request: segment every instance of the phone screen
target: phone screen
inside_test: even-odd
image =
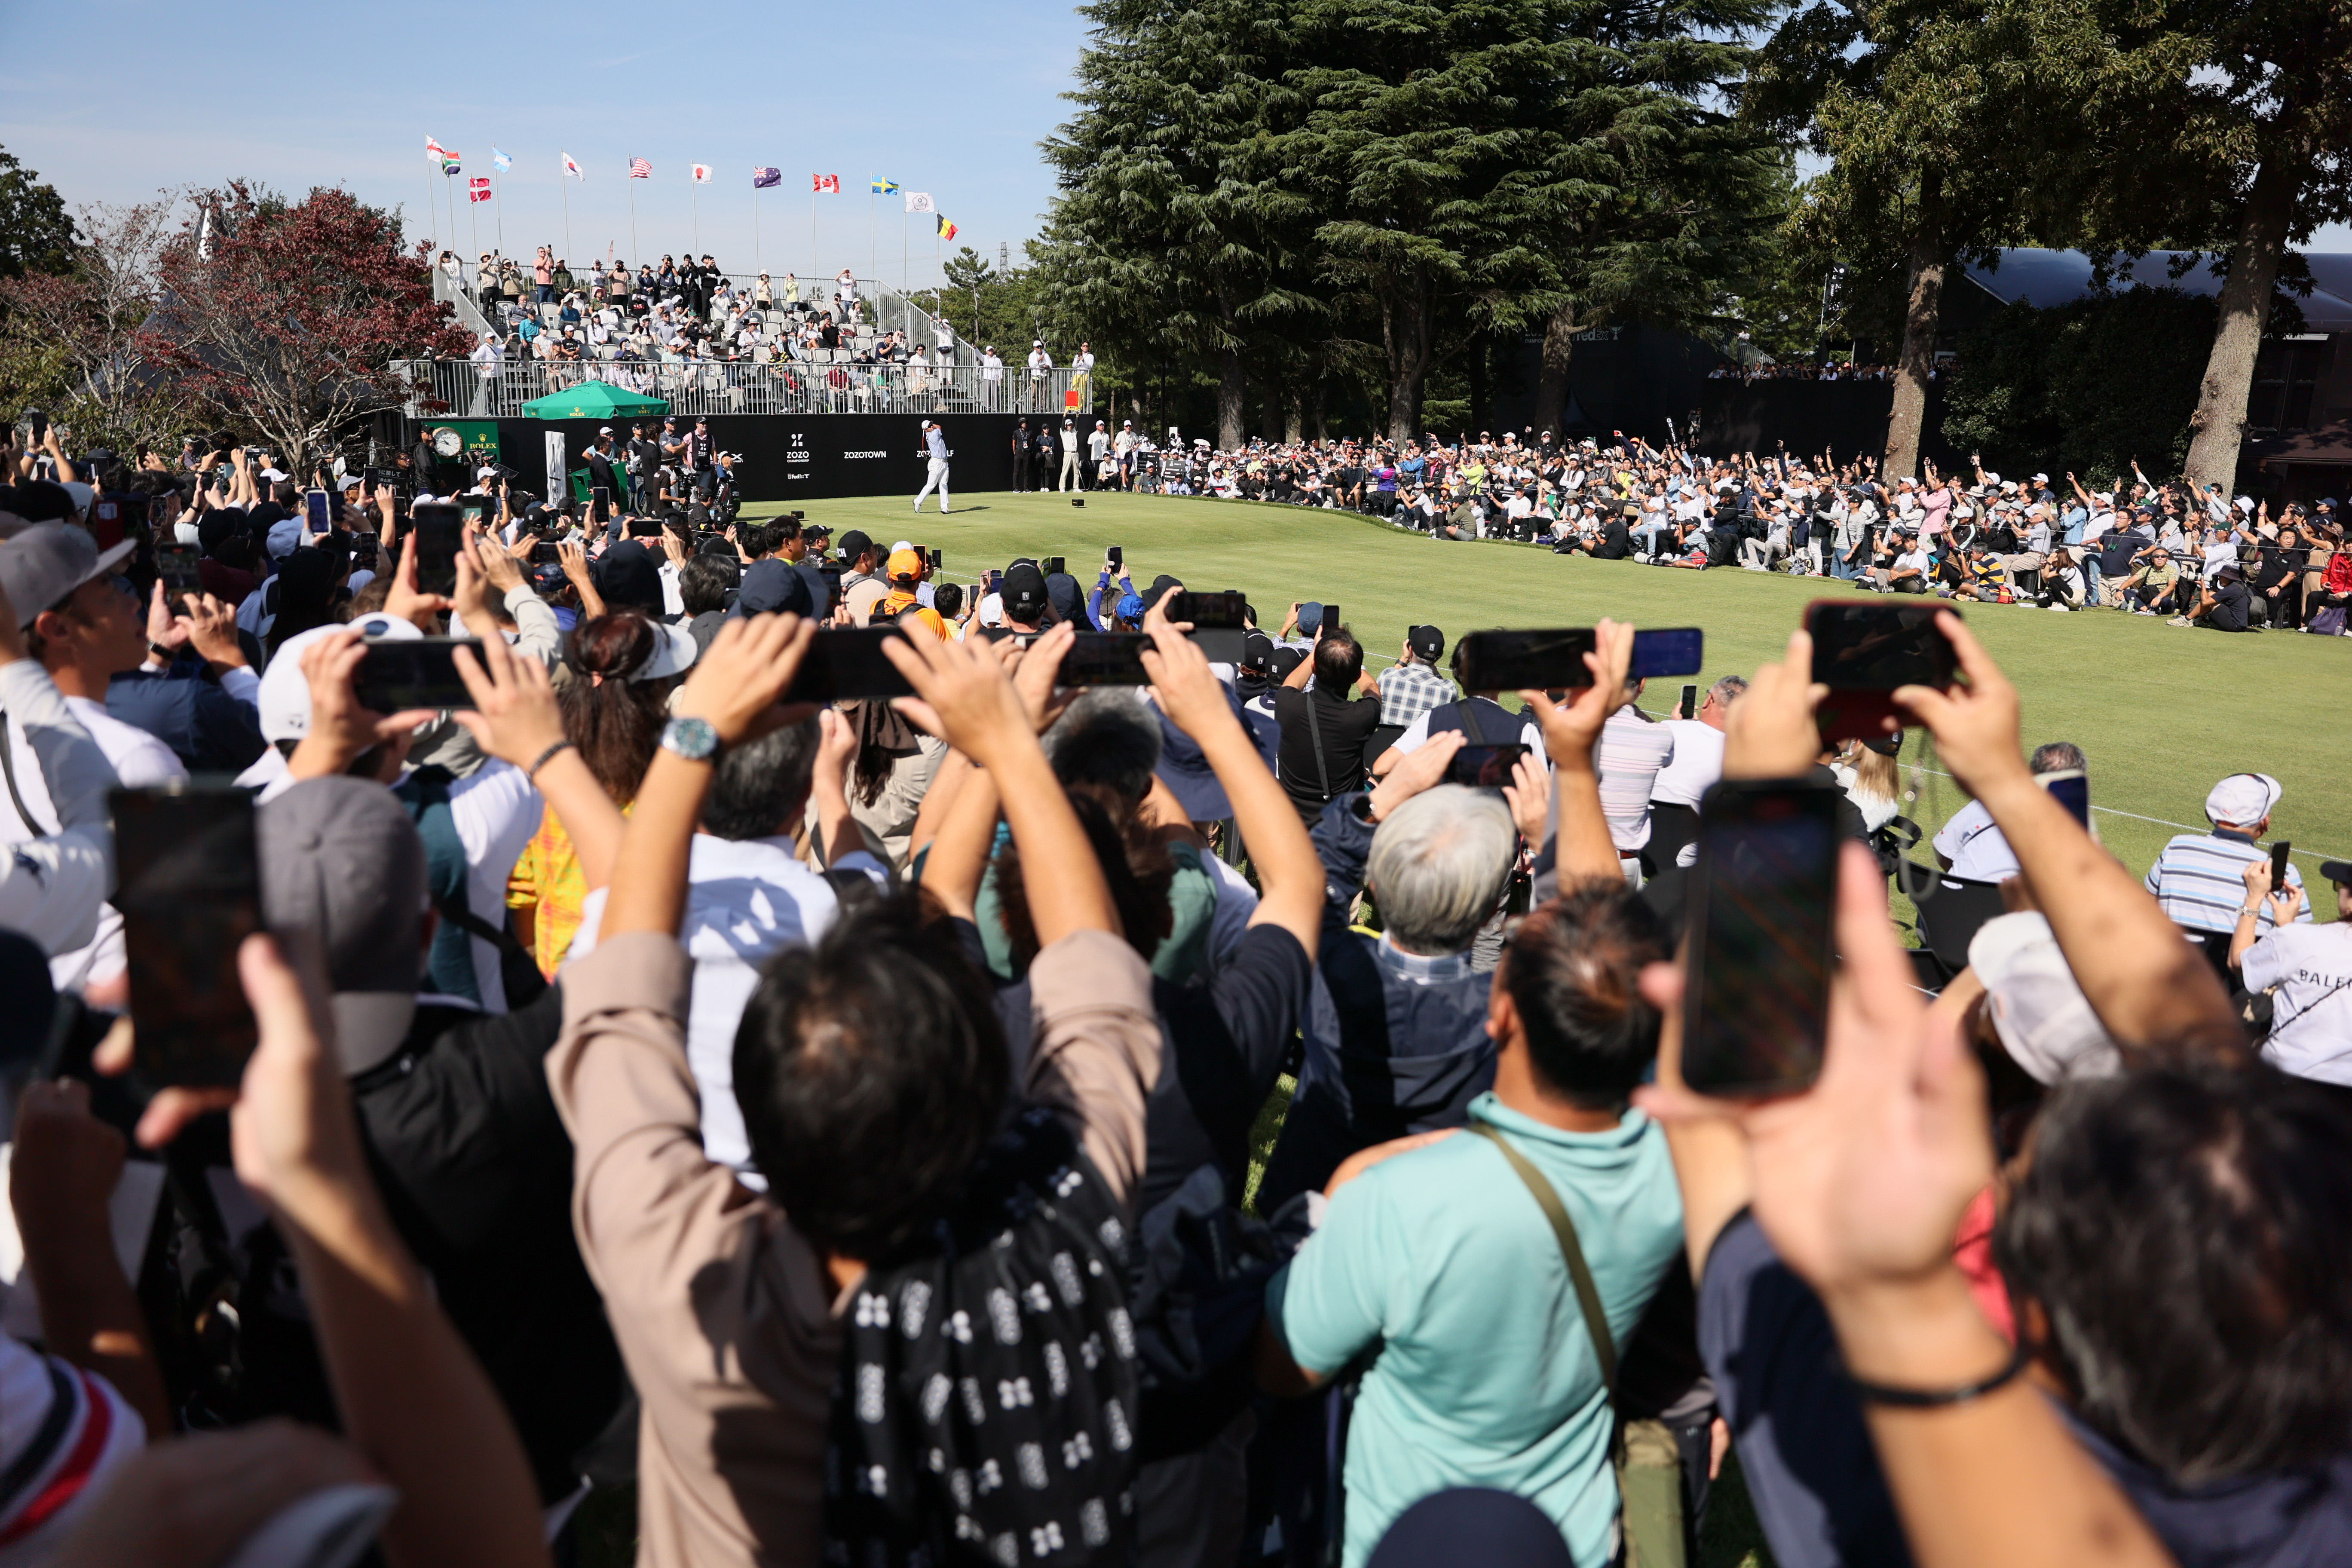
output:
[[[613,515],[610,487],[597,486],[592,488],[592,501],[598,520],[609,520]]]
[[[1598,647],[1591,628],[1565,628],[1550,630],[1507,630],[1475,632],[1465,636],[1458,646],[1459,671],[1466,692],[1483,692],[1589,687],[1593,679],[1583,659]]]
[[[151,1085],[235,1086],[258,1037],[236,970],[236,953],[243,938],[261,929],[253,796],[239,789],[117,789],[110,793],[119,875],[114,902],[123,918],[136,1066]]]
[[[180,595],[202,593],[200,567],[201,551],[197,545],[176,543],[159,543],[153,547],[159,574],[173,610],[181,608]]]
[[[1062,686],[1138,686],[1150,683],[1140,657],[1150,639],[1140,632],[1080,632],[1064,658],[1058,679]]]
[[[943,552],[940,548],[933,547],[929,550],[928,554],[929,564],[932,570],[936,571],[943,568]]]
[[[1116,574],[1123,571],[1123,547],[1115,545],[1108,548],[1108,560],[1112,572]]]
[[[1947,606],[1862,604],[1840,600],[1816,600],[1806,608],[1805,625],[1813,640],[1811,679],[1831,689],[1817,710],[1817,725],[1824,738],[1875,738],[1887,732],[1885,721],[1910,722],[1892,705],[1891,691],[1907,684],[1949,689],[1957,668],[1957,656],[1935,619]]]
[[[821,628],[814,634],[808,651],[785,694],[785,700],[793,702],[824,701],[912,695],[912,688],[882,649],[884,640],[906,636],[896,625],[865,627]]]
[[[1837,690],[1888,691],[1904,685],[1950,686],[1957,664],[1950,644],[1934,621],[1940,605],[1902,605],[1817,601],[1807,609],[1805,624],[1812,638],[1812,679]]]
[[[323,535],[332,531],[333,523],[330,493],[323,489],[313,489],[305,490],[305,511],[307,531],[313,535]]]
[[[482,502],[465,503],[462,509],[462,521],[478,529],[483,527],[488,514],[488,508]]]
[[[417,586],[421,592],[446,595],[455,591],[456,580],[456,560],[462,542],[462,515],[458,507],[449,502],[431,502],[412,508],[411,524],[416,537]]]
[[[1512,782],[1516,766],[1528,751],[1524,742],[1487,744],[1464,744],[1449,761],[1446,782],[1467,786],[1498,788]]]
[[[2079,824],[2087,830],[2090,826],[2090,805],[2087,778],[2082,770],[2070,769],[2037,777],[2037,782],[2064,806]]]
[[[1682,686],[1676,710],[1678,717],[1685,721],[1695,719],[1698,701],[1698,689],[1696,685],[1685,683]]]
[[[2280,840],[2273,844],[2271,858],[2272,889],[2274,892],[2287,887],[2286,874],[2291,848],[2291,841]]]
[[[476,639],[431,637],[370,642],[354,679],[355,694],[362,706],[383,715],[411,710],[472,710],[476,702],[457,673],[453,656],[458,647],[470,648],[478,668],[483,668],[482,644]]]
[[[534,542],[531,558],[533,565],[550,565],[560,564],[562,558],[559,542],[541,539]]]
[[[1345,626],[1339,605],[1335,601],[1325,602],[1318,626],[1318,632],[1327,634],[1343,630]]]
[[[1703,668],[1704,635],[1700,627],[1636,630],[1633,636],[1628,671],[1629,679],[1638,679],[1696,674]]]
[[[1819,1073],[1826,1027],[1839,842],[1835,789],[1770,782],[1726,781],[1712,787],[1702,800],[1696,865],[1691,885],[1682,1075],[1693,1090],[1712,1095],[1755,1097],[1803,1089]]]
[[[1245,630],[1247,606],[1245,595],[1240,591],[1194,592],[1180,590],[1167,599],[1168,619],[1177,623],[1191,623],[1195,630]]]

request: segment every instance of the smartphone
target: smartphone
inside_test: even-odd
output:
[[[2290,840],[2278,840],[2273,844],[2271,853],[2271,888],[2274,893],[2287,887],[2286,875],[2291,847]]]
[[[1465,744],[1459,748],[1449,762],[1445,782],[1475,787],[1498,788],[1512,782],[1515,768],[1528,750],[1523,742],[1488,744]]]
[[[812,702],[912,695],[912,688],[881,649],[885,640],[906,636],[896,625],[820,629],[814,635],[809,649],[783,698],[788,702]]]
[[[1703,668],[1704,634],[1699,627],[1635,630],[1628,668],[1630,680],[1696,674]]]
[[[1685,683],[1682,686],[1676,708],[1676,717],[1686,721],[1695,719],[1697,708],[1698,688],[1696,684]]]
[[[1246,628],[1247,600],[1241,591],[1200,592],[1178,590],[1167,599],[1167,616],[1173,622],[1192,624],[1195,630],[1243,630]]]
[[[175,611],[181,607],[181,595],[202,594],[200,568],[201,550],[197,545],[176,543],[157,543],[153,548],[159,577],[164,586],[169,603]]]
[[[468,502],[462,505],[461,516],[464,523],[478,531],[485,526],[488,511],[487,505],[479,502]]]
[[[928,550],[928,560],[930,568],[936,572],[943,567],[943,551],[940,548],[934,547]]]
[[[1827,740],[1884,736],[1885,719],[1911,722],[1895,710],[1890,694],[1898,687],[1916,684],[1948,690],[1958,668],[1957,656],[1935,620],[1939,611],[1958,612],[1944,605],[1884,605],[1839,600],[1814,600],[1806,608],[1803,624],[1812,638],[1812,680],[1831,688],[1816,713],[1820,733]]]
[[[258,1036],[237,972],[236,952],[245,937],[262,929],[253,796],[242,789],[173,786],[110,792],[119,873],[114,904],[123,917],[136,1067],[148,1084],[234,1087]]]
[[[330,493],[325,489],[311,489],[304,492],[306,528],[310,534],[322,536],[333,531],[333,516]]]
[[[1339,604],[1335,602],[1325,602],[1318,625],[1318,634],[1343,630],[1345,625]]]
[[[2088,784],[2084,770],[2068,769],[2037,776],[2036,782],[2062,804],[2084,828],[2090,829]]]
[[[562,558],[559,542],[541,539],[534,543],[530,561],[534,566],[562,564]]]
[[[462,542],[462,515],[457,504],[435,501],[411,508],[411,527],[416,537],[417,585],[420,592],[446,595],[455,591],[456,562]]]
[[[1079,632],[1063,660],[1057,682],[1066,687],[1096,686],[1139,686],[1150,683],[1141,661],[1142,651],[1151,644],[1146,635],[1139,632]]]
[[[1041,574],[1049,577],[1053,575],[1066,574],[1066,560],[1062,557],[1046,557],[1040,563]]]
[[[1835,813],[1842,792],[1799,782],[1720,781],[1701,800],[1696,861],[1691,881],[1681,1076],[1695,1091],[1710,1095],[1751,1099],[1799,1091],[1811,1085],[1821,1068],[1833,960],[1832,928],[1840,839]]]
[[[608,486],[591,487],[592,503],[595,509],[595,515],[599,521],[609,521],[613,516],[611,489]]]
[[[1108,548],[1107,553],[1108,564],[1114,575],[1118,574],[1124,571],[1123,555],[1123,546],[1113,545]]]
[[[1589,627],[1548,630],[1495,630],[1466,634],[1457,646],[1460,675],[1466,693],[1589,687],[1593,679],[1583,658],[1597,648],[1596,633]]]
[[[362,706],[383,715],[411,710],[472,710],[475,701],[457,672],[453,655],[460,647],[470,649],[478,669],[484,668],[480,641],[467,638],[428,637],[369,643],[354,679],[355,694]]]

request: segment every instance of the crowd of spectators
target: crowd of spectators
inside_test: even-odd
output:
[[[487,251],[471,266],[445,250],[435,263],[492,326],[468,357],[484,371],[535,362],[621,365],[784,363],[902,366],[919,374],[955,365],[960,340],[947,321],[936,321],[923,332],[882,328],[875,320],[875,302],[848,268],[829,281],[804,284],[791,271],[777,279],[763,270],[749,280],[723,270],[710,255],[643,263],[633,273],[624,262],[591,264],[580,271],[542,246],[530,264]],[[991,346],[974,359],[1003,365]]]
[[[1171,615],[1176,577],[1026,557],[955,583],[927,547],[786,517],[728,527],[536,500],[483,469],[446,592],[421,584],[415,508],[448,480],[322,471],[327,528],[268,455],[76,453],[0,451],[0,692],[10,765],[0,904],[12,1268],[0,1296],[0,1563],[84,1565],[327,1560],[370,1541],[395,1568],[577,1562],[583,1523],[627,1499],[642,1564],[1561,1564],[1697,1560],[1731,1454],[1777,1563],[2276,1567],[2352,1558],[2352,918],[2315,924],[2300,872],[2270,882],[2277,778],[2232,774],[2142,881],[2044,787],[2048,775],[2120,763],[2022,740],[2018,693],[1956,616],[1957,685],[1894,694],[1976,805],[1948,845],[2005,903],[1934,992],[1899,942],[1873,835],[1893,816],[1895,735],[1825,748],[1806,639],[1668,720],[1643,712],[1628,626],[1602,621],[1582,688],[1468,691],[1441,627],[1414,626],[1384,669],[1322,603],[1268,607],[1217,658]],[[1786,780],[1835,794],[1843,831],[1824,1065],[1810,1090],[1751,1102],[1700,1099],[1681,1079],[1681,958],[1696,812],[1720,780]],[[234,1087],[154,1087],[137,1073],[107,793],[231,772],[254,794],[262,925],[236,952],[259,1038]],[[1785,507],[1827,464],[1709,465],[1675,450],[1518,447],[1415,448],[1415,488],[1479,511],[1492,475],[1570,470],[1611,504]],[[457,634],[467,708],[382,713],[358,697],[372,647]],[[788,696],[820,638],[874,625],[910,696],[807,704]],[[1254,483],[1383,494],[1347,448],[1244,458]],[[1143,685],[1064,685],[1080,636],[1140,631]],[[1447,782],[1465,743],[1528,746],[1495,787]],[[194,544],[202,582],[166,592],[156,545]],[[2352,863],[2324,862],[2339,917],[2352,916]]]
[[[1969,472],[1886,479],[1873,457],[1837,461],[1832,454],[1707,457],[1681,443],[1654,447],[1635,436],[1556,442],[1549,433],[1406,441],[1257,443],[1229,454],[1171,432],[1158,444],[1126,422],[1115,437],[1098,419],[1087,436],[1070,418],[1014,434],[1015,488],[1052,476],[1058,458],[1077,484],[1352,510],[1443,540],[1499,538],[1547,543],[1557,552],[1690,569],[1730,566],[1852,582],[1866,590],[2074,612],[2105,607],[2221,631],[2300,630],[2343,636],[2352,582],[2339,502],[2271,504],[2133,471],[2095,489],[2073,474],[2006,478],[1971,458]]]

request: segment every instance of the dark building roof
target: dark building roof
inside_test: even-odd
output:
[[[2069,303],[2093,292],[2091,258],[2080,251],[2013,248],[2000,252],[1998,268],[1969,267],[1968,278],[2003,303],[2027,302],[2041,309]],[[2321,333],[2352,332],[2352,253],[2306,253],[2303,258],[2315,285],[2309,294],[2296,296],[2308,331]],[[2210,258],[2196,253],[2154,251],[2118,273],[2110,287],[2172,287],[2189,294],[2210,297],[2218,293],[2222,280],[2215,274]],[[2186,262],[2188,267],[2178,279],[2171,275],[2174,266]]]

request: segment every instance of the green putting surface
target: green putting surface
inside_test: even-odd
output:
[[[1392,659],[1410,624],[1436,624],[1449,637],[1492,626],[1580,626],[1609,616],[1646,626],[1699,626],[1706,633],[1704,684],[1778,657],[1810,598],[1857,594],[1848,585],[1724,568],[1702,572],[1558,556],[1534,546],[1441,542],[1344,513],[1263,504],[1097,492],[1076,509],[1064,495],[960,495],[952,514],[912,513],[904,496],[801,503],[812,521],[942,549],[946,578],[965,581],[1017,555],[1058,556],[1090,588],[1108,546],[1118,545],[1139,586],[1164,572],[1200,590],[1243,589],[1271,630],[1294,599],[1332,602],[1372,657]],[[2202,799],[2214,782],[2233,771],[2269,772],[2285,786],[2272,834],[2288,838],[2307,883],[2322,858],[2352,859],[2352,791],[2343,787],[2352,746],[2343,700],[2352,689],[2352,640],[2281,632],[2231,636],[2100,609],[2062,615],[2023,606],[1970,605],[1966,617],[2021,691],[2025,745],[2071,739],[2087,754],[2097,830],[2127,866],[2143,874],[2171,833],[2203,827]],[[1919,793],[1905,811],[1931,833],[1968,798],[1937,767],[1922,731],[1910,732],[1900,762]],[[1680,681],[1655,681],[1642,700],[1655,714],[1673,705]],[[746,515],[773,514],[782,505],[747,505]]]

